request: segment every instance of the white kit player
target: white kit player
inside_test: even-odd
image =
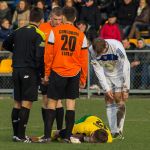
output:
[[[105,40],[104,39],[96,38],[93,42],[92,46],[89,49],[92,58],[91,62],[92,64],[97,77],[105,93],[106,109],[109,124],[111,131],[112,134],[114,138],[123,138],[123,135],[122,137],[124,123],[126,110],[125,106],[125,102],[127,99],[129,94],[130,84],[130,64],[127,57],[125,50],[122,44],[118,41],[113,39],[109,39]]]

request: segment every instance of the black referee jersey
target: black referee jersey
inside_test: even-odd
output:
[[[38,29],[36,25],[30,24],[27,26],[23,27],[16,30],[10,35],[8,37],[3,43],[2,47],[7,50],[13,52],[13,56],[12,60],[13,60],[12,64],[13,68],[33,68],[37,69],[41,72],[43,71],[44,65],[44,52],[45,40],[45,36],[43,32]]]

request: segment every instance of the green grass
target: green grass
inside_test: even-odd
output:
[[[97,149],[104,150],[150,150],[150,98],[130,98],[128,102],[127,103],[127,112],[124,130],[124,133],[125,139],[121,141],[115,141],[111,144],[81,144],[77,145],[73,144],[53,143],[49,144],[34,144],[16,143],[11,141],[12,133],[10,117],[13,101],[11,98],[7,97],[0,97],[0,150],[16,150],[20,149],[25,150],[49,150],[47,149],[54,150],[99,150]],[[86,114],[92,114],[100,116],[107,125],[107,121],[104,102],[101,97],[100,100],[96,99],[86,100],[77,100],[76,113],[76,118],[78,118]],[[41,115],[40,100],[39,101],[34,103],[31,113],[27,130],[27,135],[38,135],[38,136],[43,134],[43,124]],[[54,127],[55,129],[55,124]]]

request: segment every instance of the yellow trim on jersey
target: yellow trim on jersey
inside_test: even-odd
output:
[[[46,38],[44,32],[43,32],[35,26],[33,25],[29,25],[30,27],[34,27],[36,29],[36,33],[37,33],[41,36],[44,41],[46,40]]]

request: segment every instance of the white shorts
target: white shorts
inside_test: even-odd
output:
[[[107,82],[110,88],[113,92],[121,92],[123,89],[123,84],[124,80],[123,77],[106,77]]]

